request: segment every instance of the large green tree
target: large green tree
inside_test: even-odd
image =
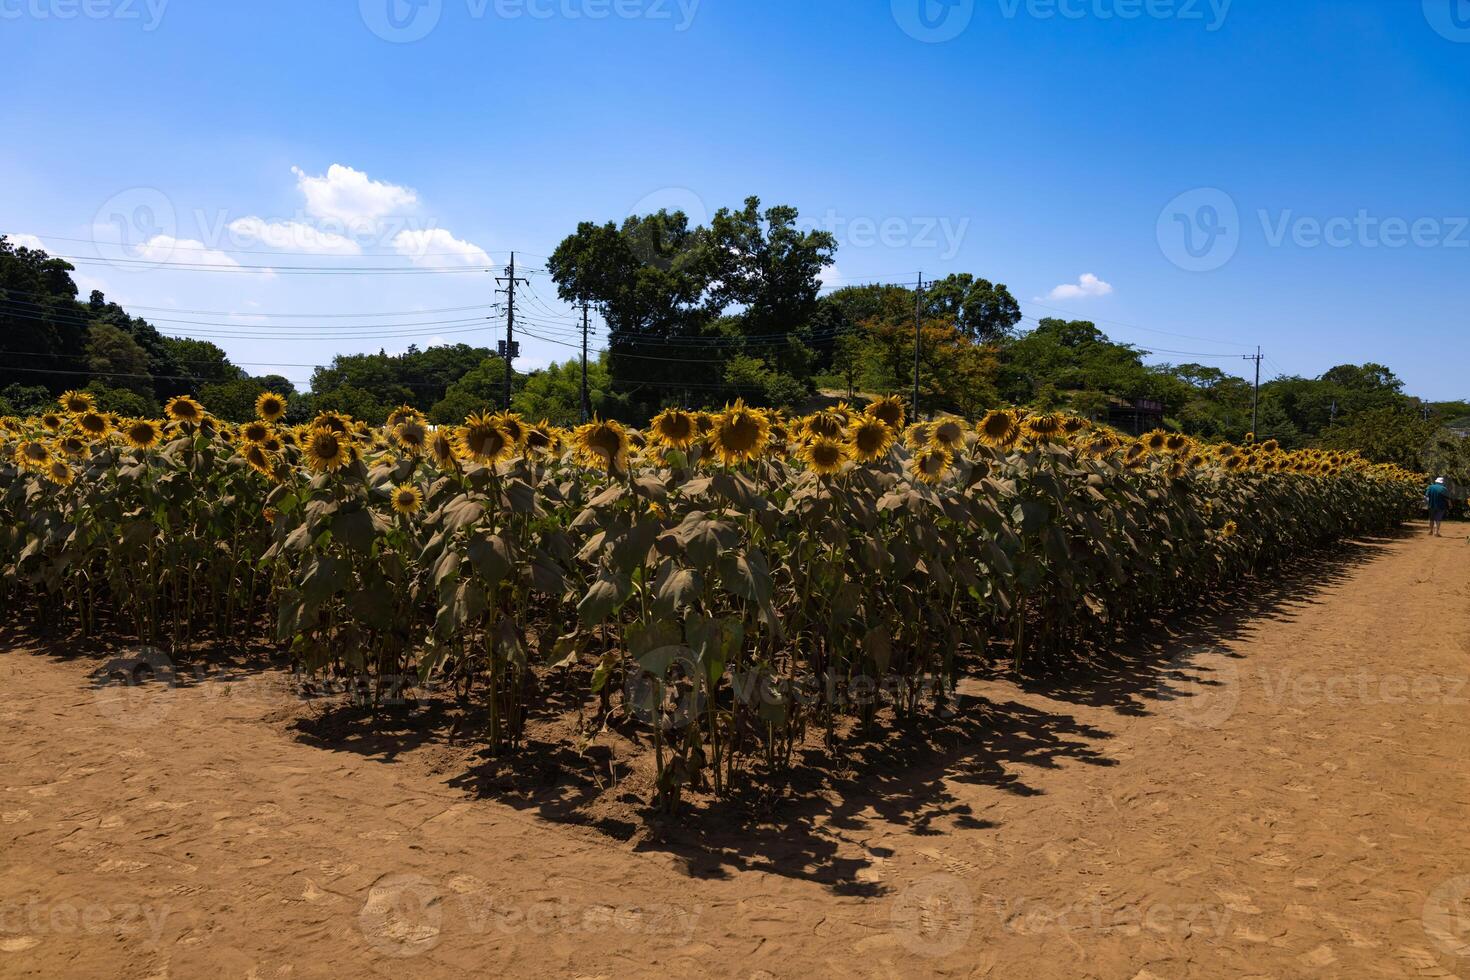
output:
[[[926,317],[933,319],[947,319],[970,340],[988,344],[997,344],[1008,338],[1022,318],[1020,306],[1006,286],[965,273],[951,275],[927,287],[925,291]]]

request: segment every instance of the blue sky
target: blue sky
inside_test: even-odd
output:
[[[1095,320],[1112,336],[1160,351],[1154,360],[1201,361],[1245,373],[1240,355],[1263,346],[1267,372],[1314,375],[1339,362],[1384,361],[1426,398],[1470,397],[1470,0],[336,0],[324,2],[165,0],[0,0],[0,48],[9,90],[0,107],[0,231],[39,238],[51,252],[88,258],[80,277],[168,330],[213,338],[254,373],[283,373],[299,383],[334,352],[446,341],[494,342],[483,320],[495,285],[483,271],[341,275],[182,270],[96,260],[117,257],[184,263],[437,270],[503,263],[513,248],[533,270],[578,221],[681,205],[698,218],[751,195],[799,207],[806,221],[835,230],[842,245],[828,282],[903,281],[967,271],[1009,284],[1029,317],[1068,314]],[[545,276],[531,276],[542,337],[567,341],[570,328]],[[569,347],[525,337],[526,367],[571,355]]]

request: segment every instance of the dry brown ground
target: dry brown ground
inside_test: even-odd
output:
[[[1301,576],[1178,624],[1087,679],[1018,685],[1002,677],[968,686],[968,712],[939,741],[866,746],[854,768],[821,779],[816,804],[787,804],[773,821],[743,825],[707,818],[694,827],[650,833],[617,815],[574,806],[584,788],[575,784],[499,792],[469,752],[438,740],[328,732],[293,701],[277,671],[128,690],[93,685],[94,661],[12,647],[0,661],[0,974],[6,977],[711,976],[729,977],[952,976],[1100,978],[1470,976],[1470,542],[1409,537],[1358,544]]]

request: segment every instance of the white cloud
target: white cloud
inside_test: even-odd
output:
[[[232,221],[228,226],[229,231],[247,243],[259,243],[278,249],[319,254],[346,255],[357,255],[362,253],[361,247],[349,238],[296,221],[270,222],[258,217],[252,216]]]
[[[5,237],[8,239],[11,245],[17,248],[25,248],[35,250],[45,250],[44,244],[38,237],[28,234],[7,233]]]
[[[1050,293],[1047,298],[1054,300],[1070,300],[1105,296],[1110,294],[1114,291],[1112,285],[1100,279],[1096,274],[1086,273],[1079,278],[1078,282],[1058,285]]]
[[[836,265],[832,264],[822,268],[818,275],[818,280],[819,286],[823,289],[834,289],[840,287],[843,277],[840,273]]]
[[[239,262],[223,251],[207,248],[204,243],[196,240],[180,239],[161,234],[154,236],[138,247],[127,250],[127,257],[147,260],[152,262],[197,265],[218,265],[239,266]]]
[[[323,176],[310,176],[297,166],[292,168],[299,189],[305,197],[307,213],[318,219],[340,223],[348,229],[371,227],[381,219],[414,207],[418,201],[417,193],[412,189],[371,179],[365,173],[340,164],[332,164]]]
[[[459,263],[468,266],[492,266],[491,258],[483,249],[469,242],[457,239],[445,229],[401,230],[391,242],[398,254],[411,258],[416,265],[442,265]]]

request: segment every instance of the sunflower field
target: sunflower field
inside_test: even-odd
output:
[[[409,407],[376,424],[326,413],[305,426],[285,426],[285,399],[262,394],[254,423],[225,425],[188,396],[171,399],[164,420],[119,418],[98,410],[85,393],[67,392],[54,413],[0,420],[0,591],[9,621],[125,636],[179,650],[191,644],[269,637],[303,674],[352,680],[380,696],[410,681],[439,684],[487,708],[486,746],[514,754],[552,676],[580,684],[592,720],[618,711],[641,722],[654,745],[657,803],[670,808],[690,786],[720,794],[756,771],[779,769],[808,737],[837,746],[844,724],[871,724],[880,708],[907,722],[935,709],[924,692],[951,692],[967,665],[1003,660],[1026,672],[1073,663],[1080,642],[1107,643],[1146,618],[1190,606],[1203,594],[1350,536],[1389,530],[1413,513],[1421,495],[1418,476],[1341,452],[1282,452],[1273,442],[1213,446],[1161,431],[1136,440],[1070,416],[995,410],[973,424],[956,418],[908,424],[897,398],[792,418],[737,403],[716,414],[666,409],[641,432],[601,419],[568,431],[505,414],[473,414],[460,427],[435,429]]]

